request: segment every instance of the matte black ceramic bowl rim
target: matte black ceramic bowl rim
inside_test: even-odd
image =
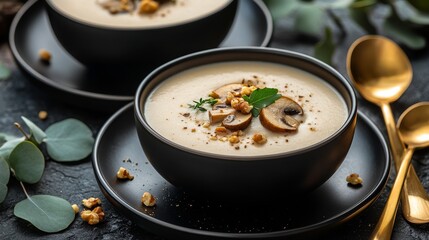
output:
[[[250,161],[273,159],[281,157],[284,158],[301,155],[308,152],[315,151],[319,148],[330,143],[347,130],[352,125],[356,118],[357,112],[357,101],[355,91],[349,82],[338,72],[330,66],[323,62],[308,55],[286,50],[273,48],[253,47],[229,47],[231,48],[212,49],[186,55],[166,63],[162,65],[147,75],[139,86],[136,93],[134,101],[134,110],[136,118],[142,127],[159,140],[174,148],[200,156],[227,160]],[[198,58],[213,55],[219,55],[223,53],[241,53],[246,53],[269,54],[302,60],[320,68],[328,72],[336,78],[343,86],[346,89],[351,101],[350,109],[346,120],[342,126],[334,133],[325,139],[319,142],[306,147],[284,153],[280,153],[257,156],[239,156],[225,155],[214,153],[209,153],[180,145],[166,138],[157,132],[148,124],[143,116],[141,107],[142,103],[141,95],[146,87],[157,75],[174,66],[185,62],[194,61]],[[245,61],[247,60],[237,58],[237,61]],[[200,66],[198,63],[192,67]]]
[[[182,26],[196,22],[197,22],[205,18],[209,17],[222,11],[229,6],[232,2],[238,0],[228,0],[229,2],[222,7],[214,11],[208,13],[197,18],[194,18],[184,21],[178,23],[166,24],[160,26],[146,27],[126,27],[110,26],[92,23],[79,19],[59,9],[51,2],[53,0],[44,0],[49,6],[53,10],[60,15],[73,22],[90,27],[107,30],[116,31],[138,31],[151,30],[160,29],[158,30],[172,28],[179,26]]]

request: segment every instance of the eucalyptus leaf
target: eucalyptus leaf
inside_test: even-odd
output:
[[[286,17],[299,7],[300,4],[298,0],[286,0],[288,1],[280,0],[265,0],[265,2],[270,11],[271,14],[274,20],[275,21],[276,21],[282,18]]]
[[[370,21],[367,10],[366,8],[349,8],[349,14],[352,20],[359,26],[369,34],[376,34],[377,32],[376,28],[375,27],[371,21]]]
[[[315,5],[311,4],[303,4],[297,9],[297,13],[294,27],[296,31],[302,34],[318,38],[322,34],[322,30],[323,30],[326,23],[327,16],[325,12],[319,7]]]
[[[409,25],[399,20],[395,15],[392,15],[384,21],[383,29],[384,29],[386,35],[390,36],[399,42],[403,44],[412,49],[421,49],[425,47],[426,41],[424,37],[414,32],[410,29]]]
[[[1,146],[0,149],[0,159],[4,159],[4,160],[8,161],[10,154],[12,151],[17,145],[25,140],[25,137],[19,137],[21,138],[8,139],[8,141]]]
[[[0,183],[0,203],[2,203],[6,197],[8,190],[7,185],[6,185],[2,183]]]
[[[35,195],[24,200],[15,205],[14,211],[14,215],[30,222],[37,228],[45,232],[52,233],[61,231],[67,228],[73,221],[75,217],[75,214],[69,202],[61,198],[53,196],[45,195]]]
[[[3,80],[5,80],[9,78],[11,74],[11,70],[2,63],[0,63],[0,81]]]
[[[4,160],[2,159],[0,159],[0,202],[1,204],[4,200],[6,196],[8,191],[7,184],[9,181],[10,175],[10,171],[8,163]]]
[[[8,164],[4,159],[0,159],[0,183],[5,184],[5,185],[8,184],[10,176],[10,169]]]
[[[417,9],[422,12],[429,13],[429,1],[427,0],[407,0],[407,2],[414,6]]]
[[[56,123],[52,125],[46,129],[46,133],[47,137],[44,141],[47,147],[47,151],[50,157],[57,161],[63,162],[70,161],[77,161],[86,158],[92,151],[94,141],[91,130],[83,123],[81,121],[74,119],[67,119],[60,122]]]
[[[356,0],[338,0],[334,1],[326,1],[316,2],[317,5],[323,8],[332,9],[337,9],[346,8],[350,6]]]
[[[330,65],[332,65],[332,58],[335,51],[335,45],[333,41],[332,34],[331,30],[329,28],[325,28],[325,34],[324,39],[321,40],[315,47],[315,49],[314,56],[320,60]]]
[[[14,148],[10,154],[9,159],[9,166],[13,169],[16,178],[20,181],[32,184],[38,182],[42,177],[45,165],[44,157],[42,153],[36,145],[29,141],[23,141]]]
[[[5,133],[0,133],[0,147],[8,141],[15,139],[16,137],[13,136]]]
[[[31,135],[38,144],[39,142],[39,144],[43,142],[44,138],[46,138],[46,135],[44,131],[42,130],[35,124],[31,121],[25,117],[21,116],[23,117],[21,117],[30,130]]]

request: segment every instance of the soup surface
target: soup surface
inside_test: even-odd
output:
[[[295,68],[273,63],[238,61],[236,62],[216,63],[193,68],[172,76],[161,83],[151,92],[144,106],[144,115],[150,127],[167,139],[177,144],[200,151],[224,155],[253,156],[282,153],[310,146],[328,137],[338,130],[346,121],[348,111],[345,102],[334,88],[316,76]],[[293,100],[301,106],[304,113],[300,119],[300,125],[296,131],[277,132],[269,130],[261,124],[259,117],[253,117],[249,126],[241,131],[229,131],[220,134],[217,129],[223,124],[219,123],[210,124],[209,114],[210,104],[203,105],[209,111],[198,111],[189,106],[200,100],[209,98],[211,92],[227,84],[250,82],[261,87],[276,88],[280,94]],[[254,134],[261,134],[265,136],[267,141],[261,144],[255,142],[253,138]],[[238,137],[231,143],[230,138],[234,135]]]
[[[92,24],[108,27],[130,28],[153,27],[181,23],[204,16],[224,7],[231,0],[177,0],[176,3],[168,3],[162,4],[159,10],[152,14],[123,13],[113,14],[101,7],[99,3],[104,0],[50,0],[55,7],[67,15],[82,21]]]

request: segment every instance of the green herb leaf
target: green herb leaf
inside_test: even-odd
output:
[[[81,160],[87,157],[92,151],[94,140],[92,136],[92,132],[85,124],[78,120],[74,119],[67,119],[60,122],[53,124],[46,129],[46,137],[44,141],[47,147],[47,151],[50,157],[57,161],[64,162]]]
[[[8,163],[3,159],[0,159],[0,202],[1,204],[4,200],[7,194],[8,190],[7,185],[9,181],[10,175],[10,171]]]
[[[65,229],[74,221],[75,215],[70,203],[63,199],[58,197],[46,195],[35,195],[18,203],[14,209],[14,215],[18,217],[28,221],[34,225],[34,226],[42,231],[50,233],[57,232]]]
[[[320,60],[330,65],[332,65],[332,58],[335,51],[335,45],[332,38],[332,33],[330,29],[329,28],[325,28],[325,36],[315,47],[314,56]]]
[[[188,104],[190,108],[194,109],[195,110],[204,112],[207,111],[205,105],[209,105],[212,106],[217,103],[217,100],[213,98],[209,98],[205,99],[200,98],[198,101],[192,101],[196,104]]]
[[[256,90],[252,92],[250,96],[243,96],[243,99],[253,106],[252,113],[253,117],[257,117],[262,109],[263,108],[268,106],[273,103],[283,95],[279,94],[278,93],[278,89],[272,88],[264,88],[260,89],[256,89]]]
[[[6,143],[3,144],[0,148],[0,159],[2,159],[8,161],[10,154],[12,151],[17,145],[25,140],[25,137],[21,137],[21,138],[8,139]]]
[[[35,124],[31,121],[25,117],[21,116],[23,117],[21,117],[30,130],[31,137],[35,139],[34,140],[39,144],[42,143],[44,138],[46,138],[46,135],[44,131],[42,130]]]
[[[20,181],[32,184],[37,183],[41,178],[43,174],[45,163],[44,157],[42,153],[36,145],[29,141],[23,141],[14,148],[10,154],[9,159],[9,163],[15,174],[15,177]]]
[[[294,27],[296,31],[302,34],[310,36],[317,38],[321,36],[323,29],[326,23],[327,16],[323,9],[313,4],[302,4],[297,10],[297,14]]]
[[[0,81],[3,80],[5,80],[9,78],[11,74],[11,73],[10,69],[6,67],[3,63],[0,63]]]

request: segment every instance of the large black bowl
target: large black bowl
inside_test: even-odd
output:
[[[278,49],[247,47],[249,48],[234,48],[210,50],[188,55],[172,61],[158,68],[146,77],[137,90],[135,101],[135,120],[139,139],[144,151],[154,168],[167,180],[174,185],[190,191],[209,196],[221,196],[225,199],[252,199],[252,195],[263,192],[279,193],[275,196],[264,196],[264,198],[279,198],[283,195],[307,192],[319,186],[332,176],[341,164],[349,150],[354,134],[356,124],[357,106],[355,93],[349,82],[334,69],[318,60],[302,54]],[[335,133],[320,142],[304,148],[279,154],[269,154],[262,156],[228,156],[203,152],[198,150],[181,146],[167,139],[152,129],[145,119],[145,102],[152,90],[160,83],[169,77],[187,69],[208,64],[228,61],[258,61],[276,63],[297,68],[318,76],[337,90],[346,103],[348,114],[346,121]]]
[[[80,20],[56,8],[50,0],[45,0],[52,29],[55,35],[63,47],[76,59],[85,64],[93,66],[100,66],[107,70],[109,65],[148,64],[155,66],[164,62],[186,54],[206,49],[218,47],[228,32],[236,14],[237,0],[232,0],[224,7],[214,12],[202,17],[187,22],[157,27],[136,28],[114,27],[110,27],[92,24]]]

